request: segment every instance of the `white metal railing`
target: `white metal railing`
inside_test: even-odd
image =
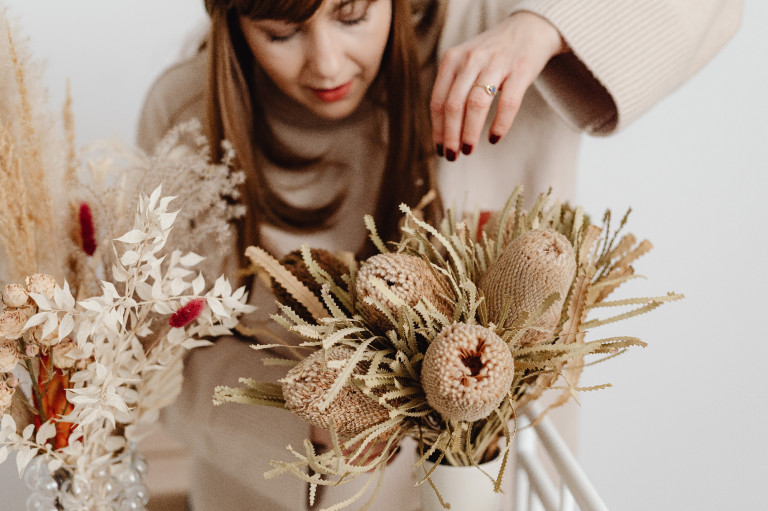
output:
[[[518,420],[518,428],[516,436],[516,470],[513,502],[515,511],[588,511],[608,511],[607,507],[598,494],[565,442],[547,417],[530,427],[531,422],[542,413],[540,409],[535,403],[529,403]],[[557,485],[547,472],[540,453],[535,447],[540,444],[543,451],[554,466],[560,481]]]

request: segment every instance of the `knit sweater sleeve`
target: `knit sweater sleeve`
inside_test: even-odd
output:
[[[529,11],[548,19],[559,31],[573,52],[553,58],[535,83],[545,99],[572,126],[596,135],[608,135],[627,126],[698,71],[720,50],[736,31],[741,21],[742,0],[622,0],[523,0],[514,4],[509,12]]]
[[[150,153],[165,134],[178,123],[195,119],[204,123],[204,88],[207,80],[206,53],[202,52],[192,57],[182,61],[169,68],[158,77],[150,88],[146,95],[137,126],[137,143],[142,150]]]

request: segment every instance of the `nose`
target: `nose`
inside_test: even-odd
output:
[[[331,81],[339,74],[342,69],[343,61],[343,49],[340,43],[329,30],[312,30],[307,39],[307,45],[305,67],[315,78]]]

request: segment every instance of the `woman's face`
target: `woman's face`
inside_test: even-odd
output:
[[[254,20],[244,17],[240,17],[240,24],[248,44],[257,62],[282,92],[320,117],[331,120],[343,119],[357,108],[377,74],[388,38],[392,16],[392,6],[390,0],[325,0],[310,19],[302,23],[263,19]]]

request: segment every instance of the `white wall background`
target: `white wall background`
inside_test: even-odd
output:
[[[742,30],[723,52],[697,76],[620,135],[605,139],[587,139],[582,156],[578,202],[598,218],[607,207],[618,217],[631,205],[629,230],[652,241],[656,248],[635,266],[649,280],[628,283],[625,292],[636,295],[685,292],[686,300],[666,305],[647,316],[595,330],[593,339],[619,333],[638,336],[650,343],[646,349],[636,349],[608,363],[588,368],[580,382],[585,385],[612,382],[615,387],[582,396],[580,459],[610,508],[619,511],[674,510],[710,511],[766,508],[762,483],[768,474],[768,397],[762,372],[768,353],[765,318],[768,314],[768,230],[766,226],[768,187],[768,35],[768,1],[747,0]],[[10,14],[19,18],[37,57],[47,61],[47,83],[53,108],[62,104],[67,77],[71,80],[79,144],[110,136],[132,141],[143,96],[151,81],[178,53],[180,41],[205,18],[201,0],[9,0]],[[14,476],[15,465],[11,459],[0,467],[0,510],[22,510],[25,493]]]

